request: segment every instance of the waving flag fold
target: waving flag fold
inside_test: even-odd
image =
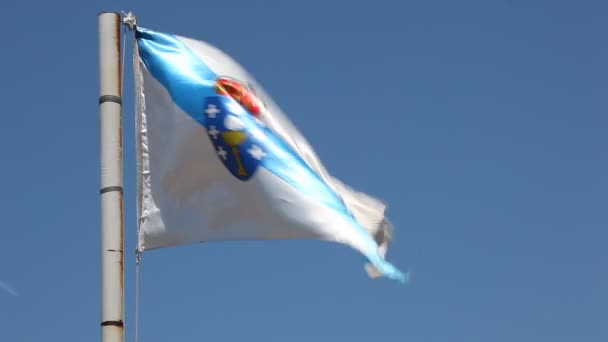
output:
[[[369,261],[365,268],[371,277],[384,276],[401,281],[405,281],[405,275],[384,259],[393,228],[385,216],[386,205],[369,195],[356,191],[329,175],[310,145],[257,83],[238,63],[216,48],[204,42],[178,36],[136,28],[135,66],[137,105],[139,251],[206,241],[239,240],[320,239],[346,244],[363,254]]]

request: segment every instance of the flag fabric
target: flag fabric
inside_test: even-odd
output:
[[[134,52],[138,173],[138,247],[140,251],[208,241],[314,239],[338,242],[352,247],[367,258],[366,270],[371,277],[385,276],[400,281],[405,281],[405,275],[384,259],[392,234],[392,225],[385,216],[386,205],[380,200],[351,188],[329,174],[310,145],[248,72],[225,53],[206,42],[136,27],[136,44]]]

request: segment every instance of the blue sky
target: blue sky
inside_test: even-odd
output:
[[[140,2],[99,1],[5,2],[1,4],[3,37],[0,58],[2,121],[0,128],[2,235],[0,239],[0,341],[78,341],[99,339],[99,217],[97,12],[133,10],[143,27],[209,41],[231,54],[253,73],[315,147],[330,172],[347,183],[386,200],[397,232],[388,259],[414,276],[408,287],[387,280],[369,281],[362,268],[363,258],[345,246],[314,241],[218,243],[159,250],[144,255],[142,269],[140,341],[468,341],[581,341],[608,341],[608,249],[608,101],[607,3],[600,1],[264,1],[152,1]],[[133,338],[134,263],[135,232],[133,95],[130,59],[126,63],[124,111],[125,126],[126,318],[128,342]]]

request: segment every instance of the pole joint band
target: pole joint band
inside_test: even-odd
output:
[[[113,95],[104,95],[99,97],[99,102],[100,106],[102,103],[109,102],[113,102],[122,105],[122,102],[121,97]]]
[[[109,320],[111,321],[105,321],[101,322],[101,326],[109,326],[124,327],[123,321],[115,321]]]
[[[122,195],[123,191],[123,188],[120,186],[107,186],[109,187],[105,187],[101,189],[100,190],[100,194],[103,194],[109,192],[120,192]]]

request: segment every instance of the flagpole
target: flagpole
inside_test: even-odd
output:
[[[100,92],[99,103],[100,163],[101,183],[100,187],[101,215],[101,342],[124,342],[124,325],[123,320],[124,310],[123,269],[123,187],[122,128],[121,73],[120,60],[120,17],[118,13],[106,12],[98,14],[99,43],[99,80]]]

